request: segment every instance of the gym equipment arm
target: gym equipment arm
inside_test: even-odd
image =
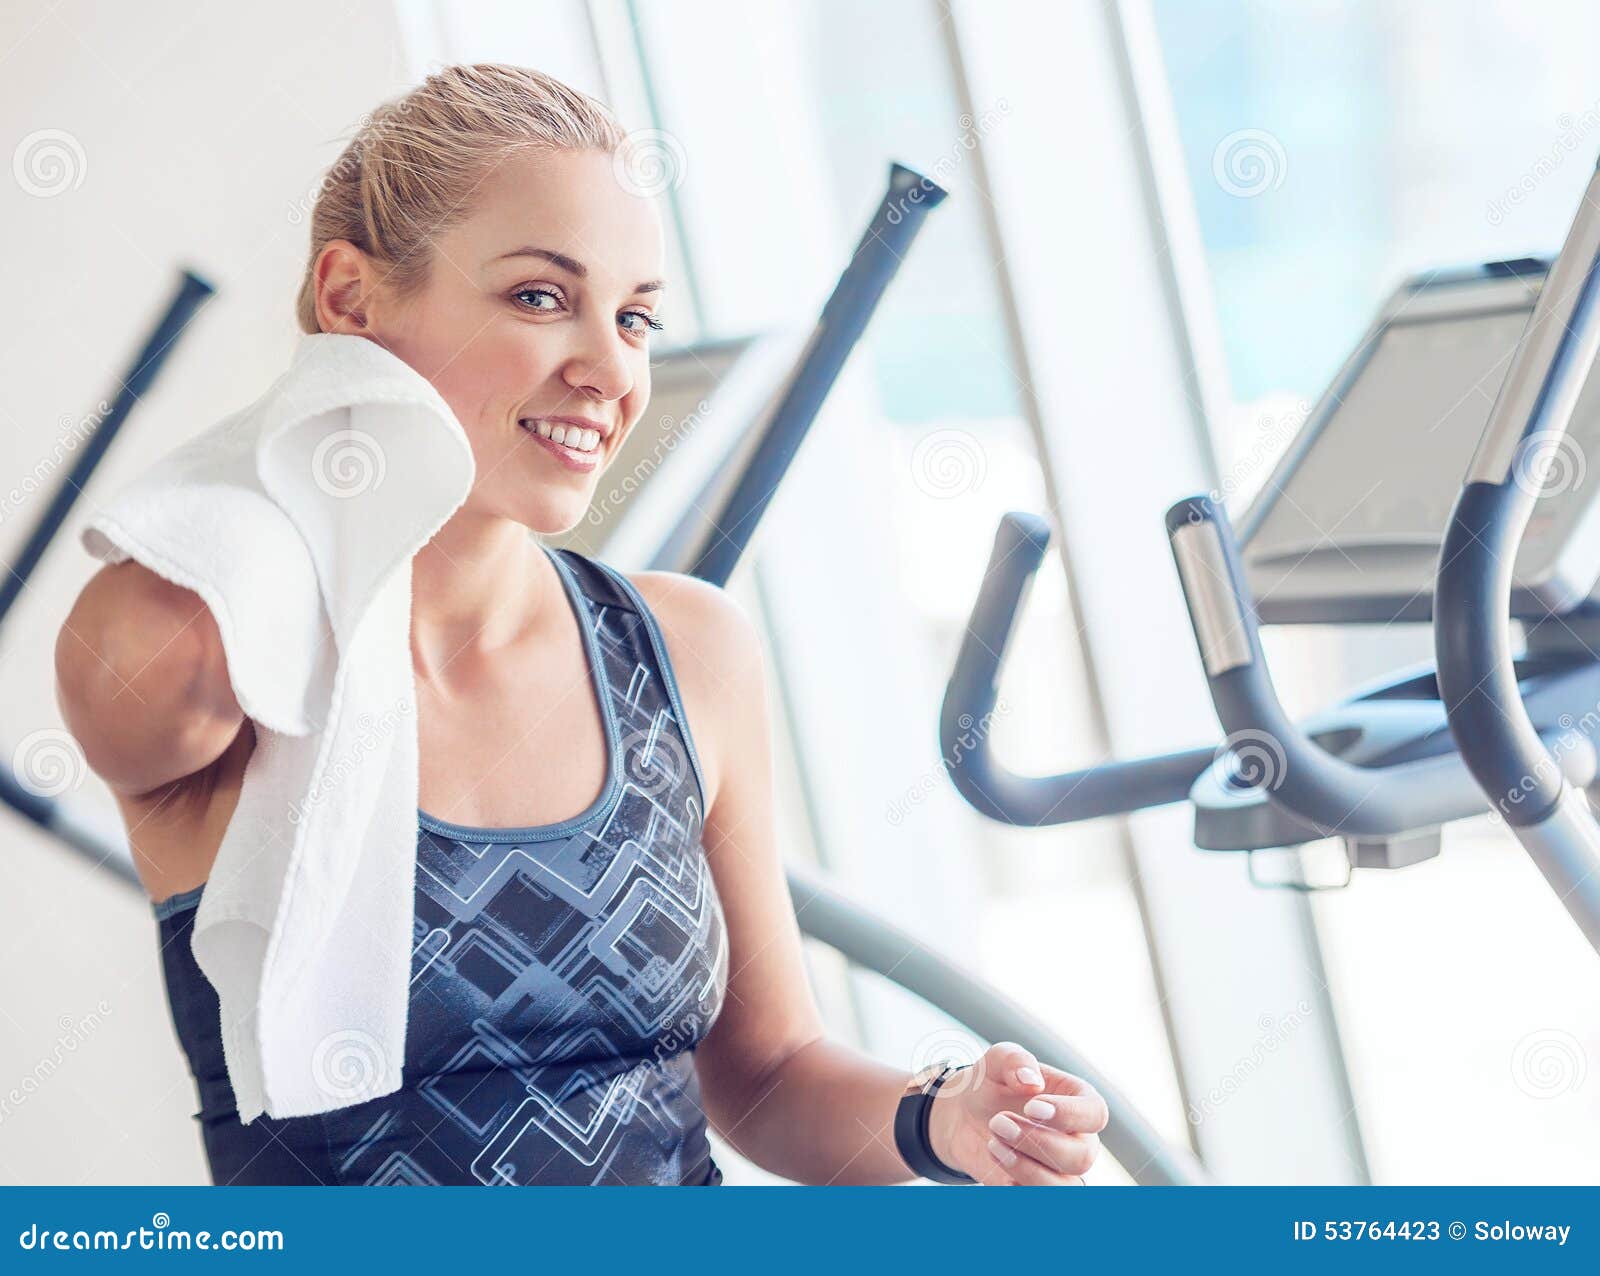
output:
[[[1166,523],[1213,703],[1230,744],[1240,737],[1269,756],[1260,785],[1268,789],[1269,800],[1334,836],[1389,837],[1479,814],[1485,808],[1481,791],[1458,753],[1382,767],[1358,767],[1326,751],[1284,713],[1261,648],[1256,614],[1248,593],[1238,547],[1224,509],[1207,496],[1179,500],[1167,513]],[[1587,784],[1596,776],[1595,747],[1578,731],[1565,731],[1551,737],[1563,767],[1576,783]]]
[[[997,701],[1000,670],[1029,589],[1047,549],[1051,532],[1042,517],[1011,511],[999,523],[991,556],[944,698],[940,722],[942,761],[959,793],[981,813],[1002,823],[1036,827],[1077,822],[1183,801],[1196,778],[1215,760],[1215,746],[1100,765],[1051,776],[1022,776],[997,761],[990,746],[990,726]]]
[[[1440,690],[1456,743],[1486,797],[1505,819],[1593,947],[1600,952],[1600,829],[1584,795],[1531,723],[1515,677],[1508,620],[1516,555],[1542,491],[1552,452],[1566,445],[1574,409],[1600,349],[1600,174],[1591,179],[1566,240],[1525,329],[1454,508],[1441,551],[1435,591],[1435,640]]]
[[[695,553],[688,573],[720,585],[725,584],[754,534],[757,525],[887,287],[912,244],[927,213],[947,196],[942,188],[910,168],[893,163],[886,192],[823,309],[816,328],[793,375],[750,454],[742,460],[739,477],[721,507],[709,513],[707,539]]]

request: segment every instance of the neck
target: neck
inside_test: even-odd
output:
[[[471,513],[463,509],[457,512],[414,557],[412,571],[413,594],[411,634],[413,661],[419,678],[431,678],[462,657],[485,655],[519,640],[552,620],[551,602],[560,602],[560,581],[537,541],[525,526],[508,519]]]

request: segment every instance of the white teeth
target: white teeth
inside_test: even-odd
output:
[[[541,436],[575,451],[586,452],[595,450],[601,438],[599,429],[558,424],[553,426],[544,420],[522,422]]]

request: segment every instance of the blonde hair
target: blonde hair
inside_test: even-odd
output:
[[[523,150],[595,150],[614,154],[625,142],[625,133],[603,105],[542,72],[509,64],[479,63],[444,67],[405,95],[384,103],[369,116],[320,184],[311,213],[310,250],[296,305],[299,328],[310,335],[321,331],[316,315],[314,268],[322,249],[333,239],[346,239],[386,268],[385,286],[401,297],[412,295],[426,283],[432,260],[431,239],[470,214],[469,196],[491,170],[509,156]]]

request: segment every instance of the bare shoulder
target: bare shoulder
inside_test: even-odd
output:
[[[755,624],[743,606],[723,589],[693,577],[671,572],[643,571],[626,574],[659,623],[697,747],[707,765],[711,801],[720,788],[721,761],[748,747],[743,734],[753,722],[765,723],[758,711],[764,702],[765,688],[762,643]]]
[[[685,574],[659,571],[639,571],[627,575],[658,620],[676,667],[686,662],[719,671],[725,677],[744,677],[760,671],[761,647],[757,628],[743,606],[722,588]],[[691,671],[678,667],[680,680]]]

